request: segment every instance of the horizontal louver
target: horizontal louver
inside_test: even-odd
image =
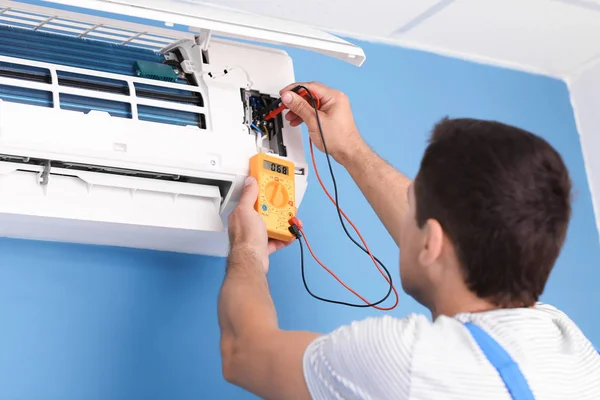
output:
[[[112,117],[128,118],[132,118],[131,107],[128,103],[117,102],[103,99],[96,99],[87,97],[68,94],[60,94],[60,105],[62,109],[87,113],[91,111],[101,111],[109,113]]]
[[[110,93],[125,95],[129,95],[129,87],[126,81],[123,81],[100,77],[97,77],[69,72],[60,71],[57,73],[59,85],[63,86],[72,87],[91,90],[95,90]]]
[[[53,100],[52,93],[50,92],[27,88],[4,85],[0,85],[0,99],[10,102],[45,107],[53,107]]]

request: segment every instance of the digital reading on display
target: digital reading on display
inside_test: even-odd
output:
[[[265,160],[264,163],[264,168],[270,170],[270,171],[286,175],[288,175],[288,167],[273,163],[269,161]]]

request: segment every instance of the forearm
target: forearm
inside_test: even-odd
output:
[[[339,162],[344,166],[358,186],[396,243],[399,244],[402,218],[408,209],[408,190],[411,180],[395,169],[375,153],[366,143],[361,141],[352,151],[345,155],[339,157]]]
[[[228,357],[236,353],[242,341],[247,340],[255,335],[276,330],[278,325],[276,311],[270,293],[262,260],[250,249],[233,246],[228,261],[226,276],[220,293],[218,306],[219,322],[221,326],[221,340],[223,356]]]
[[[219,300],[219,320],[221,328],[221,351],[224,377],[229,381],[265,399],[285,398],[290,399],[310,399],[302,371],[302,358],[306,347],[319,335],[308,332],[287,332],[279,329],[274,305],[271,298],[262,262],[251,250],[238,249],[234,247],[228,260],[227,272]]]
[[[268,256],[273,251],[286,245],[282,242],[269,241],[264,222],[254,208],[259,192],[259,186],[255,179],[250,178],[245,181],[244,189],[238,205],[230,215],[228,221],[228,230],[231,247],[228,259],[226,275],[220,293],[218,303],[218,316],[221,333],[222,374],[228,382],[233,383],[265,399],[310,399],[303,374],[302,364],[304,352],[308,345],[318,335],[307,332],[286,332],[279,329],[276,312],[270,293],[266,276],[268,268]]]

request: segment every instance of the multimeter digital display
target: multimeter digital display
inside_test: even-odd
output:
[[[288,167],[266,160],[264,160],[264,168],[269,170],[272,172],[276,172],[284,175],[288,175]]]
[[[254,177],[257,181],[259,186],[259,193],[257,201],[255,205],[255,209],[261,216],[265,222],[267,229],[270,238],[287,242],[295,238],[289,231],[289,220],[296,215],[295,196],[295,168],[293,163],[268,154],[260,153],[252,157],[250,161],[250,175]]]

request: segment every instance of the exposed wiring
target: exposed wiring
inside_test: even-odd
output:
[[[250,123],[250,127],[256,131],[259,135],[262,135],[263,133],[254,123]]]
[[[262,151],[262,139],[263,133],[254,123],[250,123],[249,125],[251,129],[255,131],[256,137],[256,148],[259,153]]]
[[[256,132],[256,140],[257,152],[261,152],[266,149],[264,149],[263,144],[268,135],[265,128],[263,128],[263,130],[259,129],[254,123],[250,123],[250,127]]]
[[[372,254],[364,239],[357,228],[339,206],[339,197],[337,185],[330,158],[327,148],[317,106],[317,102],[310,91],[305,86],[299,86],[307,92],[311,100],[310,102],[315,112],[317,122],[334,189],[334,197],[329,193],[321,179],[317,168],[312,140],[310,140],[310,147],[312,160],[315,173],[320,184],[325,193],[335,206],[339,219],[341,225],[348,238],[359,248],[365,253],[369,255],[379,271],[389,284],[388,292],[381,300],[371,303],[347,285],[334,273],[323,264],[315,255],[311,248],[301,227],[296,226],[292,226],[291,230],[296,236],[300,245],[301,255],[301,269],[303,282],[306,290],[312,297],[325,302],[360,308],[372,307],[384,311],[388,311],[393,309],[399,304],[399,296],[397,291],[393,284],[391,274],[385,265]],[[366,304],[356,304],[328,299],[315,295],[309,288],[305,279],[304,258],[304,250],[302,242],[302,237],[309,251],[315,260],[322,267],[349,291],[362,300]],[[395,303],[390,307],[380,307],[379,305],[388,299],[392,291],[395,293]],[[361,240],[362,245],[350,234],[345,224],[344,219],[350,224]]]
[[[264,126],[262,130],[264,133],[265,134],[261,136],[260,141],[260,146],[262,150],[264,147],[264,143],[265,141],[268,137],[268,132]]]

